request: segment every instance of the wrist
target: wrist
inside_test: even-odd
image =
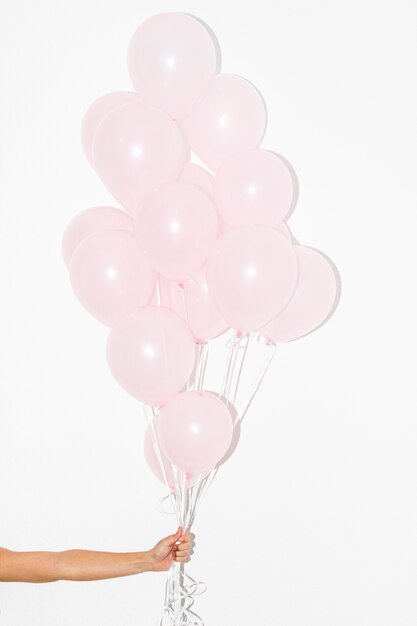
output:
[[[154,567],[155,563],[151,549],[147,551],[137,553],[137,560],[138,572],[148,572],[155,571]]]

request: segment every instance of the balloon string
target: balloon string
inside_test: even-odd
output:
[[[206,348],[207,342],[196,342],[196,356],[195,365],[192,373],[188,381],[186,386],[187,390],[192,390],[196,388],[196,380],[200,381],[204,354]]]
[[[164,500],[169,497],[172,503],[174,511],[177,515],[179,517],[175,496],[173,492],[172,487],[169,483],[167,476],[160,446],[155,428],[153,419],[156,414],[155,408],[143,405],[142,407],[146,418],[147,422],[151,429],[152,437],[154,448],[165,484],[169,492],[163,499]],[[159,507],[161,511],[162,500]],[[152,411],[152,417],[150,414]],[[172,463],[171,466],[172,469]]]
[[[157,306],[161,306],[161,294],[159,276],[157,272],[155,275],[156,288],[157,302]]]
[[[159,626],[204,626],[203,621],[192,609],[195,600],[195,596],[200,595],[206,591],[206,584],[200,581],[197,581],[184,571],[183,564],[176,562],[170,570],[166,581],[164,606],[159,621]],[[181,581],[179,587],[176,582],[177,578]]]
[[[233,406],[234,406],[236,402],[236,398],[244,364],[248,350],[249,343],[251,339],[251,335],[248,336],[248,337],[242,353],[241,354],[240,364],[239,367],[236,382],[235,388],[233,396]]]
[[[191,609],[194,603],[194,596],[201,594],[206,590],[206,585],[202,581],[197,582],[185,572],[185,565],[174,561],[168,574],[166,583],[164,607],[160,617],[159,625],[165,625],[178,626],[184,624],[198,626],[204,626],[203,622],[199,616]],[[179,510],[179,523],[183,528],[184,532],[191,527],[189,514],[191,501],[194,494],[189,493],[195,491],[195,486],[187,490],[186,485],[186,480],[184,472],[180,472],[174,467],[174,476],[177,488],[176,492],[178,496]]]
[[[253,399],[263,380],[276,353],[276,344],[267,342],[266,345],[267,345],[269,354],[268,353],[266,357],[260,373],[257,378],[255,384],[239,410],[235,420],[235,425],[240,422],[241,422],[253,400]]]
[[[226,364],[225,371],[221,387],[221,395],[223,398],[227,387],[228,379],[228,378],[230,374],[230,368],[233,355],[233,353],[234,341],[230,347],[230,351],[227,356],[226,360]],[[229,348],[229,344],[231,340],[229,340],[224,347]]]
[[[194,596],[203,593],[207,587],[204,582],[197,582],[185,572],[185,565],[175,562],[168,575],[166,588],[164,608],[162,612],[160,621],[161,625],[169,624],[179,626],[183,624],[199,626],[204,626],[203,621],[191,608],[194,603]],[[194,521],[196,508],[205,481],[200,480],[203,474],[199,474],[197,484],[187,490],[185,473],[179,471],[176,466],[172,465],[175,487],[176,510],[178,522],[182,527],[184,532],[189,531]],[[207,366],[208,354],[208,342],[197,344],[196,365],[193,378],[188,382],[187,388],[191,390],[202,389]],[[161,504],[167,499],[166,495]]]
[[[195,581],[185,570],[184,564],[174,562],[168,574],[165,589],[165,600],[158,626],[205,626],[202,620],[192,609],[196,596],[206,591],[206,585],[202,582]],[[161,512],[176,514],[178,522],[183,528],[184,532],[190,530],[193,525],[198,510],[219,469],[218,463],[205,478],[200,474],[197,481],[193,487],[186,489],[186,472],[181,472],[175,465],[171,464],[174,480],[175,488],[161,500]],[[254,333],[247,333],[240,336],[236,335],[226,342],[226,346],[229,350],[226,360],[226,370],[222,385],[222,396],[226,404],[235,403],[248,350],[250,341],[255,340],[260,341],[260,334],[256,337]],[[193,376],[188,382],[187,388],[191,390],[202,389],[206,373],[209,354],[209,342],[197,344],[196,365]],[[269,349],[261,370],[250,393],[240,408],[235,419],[235,425],[243,419],[268,369],[276,350],[275,344],[268,343]],[[174,509],[168,512],[163,505],[169,498]],[[160,452],[158,456],[166,484],[167,482]],[[155,416],[157,410],[152,409]]]
[[[276,352],[276,344],[267,341],[268,353],[265,359],[259,375],[256,379],[255,383],[245,401],[240,409],[237,413],[234,423],[235,426],[242,420],[248,409],[267,372],[273,358]],[[223,389],[228,388],[228,392],[225,398],[227,405],[230,401],[229,393],[234,369],[236,361],[234,357],[241,347],[241,343],[245,335],[236,340],[227,342],[226,346],[231,345],[231,351],[227,363],[227,370],[225,379]],[[190,515],[190,520],[193,524],[200,503],[210,487],[219,469],[218,463],[211,471],[209,475],[202,481],[201,489],[198,491],[193,509]],[[246,342],[244,346],[238,371],[235,388],[233,394],[233,403],[235,402],[238,391],[245,359],[247,355],[249,343],[251,339],[260,340],[261,334],[259,332],[257,338],[254,333],[246,335]]]
[[[218,470],[218,466],[217,464],[203,480],[199,481],[189,514],[189,519],[188,521],[190,528],[193,523],[198,509],[203,497],[207,492],[213,481]],[[230,352],[226,361],[226,371],[222,385],[222,391],[221,396],[226,399],[226,405],[229,401],[225,395],[230,385],[231,380],[236,362],[236,356],[242,337],[239,337],[237,341],[227,342],[226,347],[230,347]],[[204,374],[199,382],[202,385],[204,381]]]
[[[207,341],[202,344],[202,348],[201,350],[202,354],[201,359],[202,359],[202,363],[200,367],[199,379],[198,380],[197,389],[200,390],[203,388],[204,380],[206,372],[209,352],[208,348],[209,346],[208,342]]]
[[[195,518],[201,502],[204,498],[214,479],[218,471],[219,465],[216,465],[204,479],[202,480],[196,495],[194,504],[192,509],[190,512],[190,520],[189,522],[190,528],[194,522]]]
[[[185,293],[185,288],[183,283],[178,283],[179,287],[181,291],[183,304],[184,309],[187,323],[189,323],[189,318],[187,301]]]
[[[238,346],[233,346],[232,351],[231,361],[228,375],[227,380],[227,384],[224,393],[226,400],[226,406],[230,405],[230,400],[229,396],[234,374],[236,367],[237,360],[239,352],[238,348],[241,347],[239,343]]]
[[[229,393],[237,361],[237,357],[242,340],[246,338],[246,344],[243,358],[246,353],[247,345],[249,341],[249,335],[236,336],[227,342],[225,347],[231,349],[226,360],[226,371],[222,386],[222,396],[226,401],[226,407],[230,402]],[[190,528],[193,523],[200,504],[211,485],[219,468],[218,463],[201,482],[198,487],[189,516],[189,522]],[[238,374],[238,379],[240,379],[240,375],[243,364],[243,359],[242,359]],[[201,383],[203,383],[204,375]]]

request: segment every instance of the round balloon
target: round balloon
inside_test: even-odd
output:
[[[169,302],[172,309],[186,319],[196,339],[203,339],[208,340],[216,337],[224,332],[228,329],[228,325],[222,317],[213,302],[209,293],[205,273],[205,266],[192,278],[180,284],[175,282],[170,282],[169,289]]]
[[[116,92],[111,92],[102,96],[93,102],[85,113],[82,123],[81,130],[81,139],[85,155],[92,166],[92,148],[95,133],[100,123],[108,113],[117,107],[132,102],[141,102],[139,97],[135,92],[120,91]]]
[[[135,216],[134,223],[135,235],[140,245],[147,253],[155,270],[169,279],[181,281],[189,278],[197,273],[204,263],[217,236],[218,226],[217,212],[213,203],[209,196],[195,185],[183,183],[175,183],[156,188],[146,196],[142,207]]]
[[[152,472],[159,481],[165,485],[167,480],[170,490],[175,490],[176,483],[175,476],[171,463],[167,458],[159,446],[159,455],[155,445],[154,437],[158,438],[158,414],[153,419],[153,424],[148,424],[145,434],[144,441],[144,456]],[[192,475],[188,473],[185,473],[178,469],[176,477],[180,487],[184,484],[186,488],[191,488],[206,476],[207,472]],[[162,460],[163,469],[160,465]]]
[[[224,403],[215,395],[206,391],[188,391],[179,394],[170,400],[159,415],[158,434],[161,447],[167,457],[181,470],[192,473],[197,473],[213,468],[222,458],[226,453],[231,443],[233,434],[233,423],[231,415]]]
[[[212,199],[214,195],[214,186],[213,188],[214,178],[208,171],[201,167],[192,163],[185,163],[184,167],[179,178],[179,182],[189,183],[196,185],[206,192]]]
[[[259,149],[245,152],[234,155],[225,160],[216,175],[214,186],[215,200],[221,216],[228,224],[235,226],[247,224],[260,224],[270,226],[275,226],[286,217],[292,205],[294,194],[294,186],[293,175],[284,161],[274,153]]]
[[[266,125],[266,110],[262,96],[250,82],[238,76],[227,74],[220,74],[215,77],[208,93],[201,103],[190,116],[182,120],[182,125],[191,148],[210,169],[216,171],[227,157],[245,150],[250,150],[258,148],[264,136]]]
[[[290,299],[296,287],[298,275],[298,262],[293,247],[286,237],[276,230],[265,226],[256,225],[237,227],[224,234],[217,242],[207,261],[206,277],[209,293],[222,316],[231,327],[244,331],[253,331],[264,325],[282,310]]]
[[[294,244],[295,242],[291,232],[287,224],[283,222],[281,222],[277,225],[276,230],[279,232],[291,243]]]
[[[187,323],[178,315],[166,307],[148,306],[133,311],[123,318],[116,327],[112,329],[108,337],[106,354],[111,372],[120,385],[129,393],[143,403],[153,406],[162,405],[180,391],[190,377],[195,361],[195,341]]]
[[[85,238],[77,247],[72,255],[69,267],[71,283],[75,293],[83,306],[95,317],[107,326],[114,326],[127,313],[131,310],[145,305],[150,301],[155,285],[155,275],[146,255],[138,246],[133,235],[127,231],[119,230],[104,230],[92,234]]]
[[[132,227],[129,215],[117,208],[107,207],[94,207],[86,209],[77,214],[68,224],[65,230],[62,241],[62,252],[65,263],[68,267],[73,253],[79,243],[89,235],[102,230],[125,230],[131,232]]]
[[[130,214],[134,214],[139,207],[143,198],[149,190],[160,184],[174,182],[178,177],[188,156],[188,152],[181,132],[174,121],[164,112],[144,103],[129,103],[112,110],[100,123],[94,136],[93,149],[93,165],[103,182],[112,194]]]
[[[262,335],[275,342],[287,342],[299,338],[316,329],[329,315],[335,303],[337,295],[337,276],[334,269],[325,256],[315,249],[304,246],[298,245],[293,247],[297,255],[299,264],[299,278],[297,287],[291,299],[282,311],[261,329]]]
[[[298,243],[293,236],[286,222],[280,222],[276,225],[275,229],[283,235],[290,243],[295,244],[299,244]],[[222,234],[226,233],[234,229],[235,227],[223,221],[223,220],[220,216],[219,219],[222,229]]]
[[[175,119],[180,119],[190,114],[209,88],[216,71],[217,55],[213,40],[208,31],[198,20],[187,14],[178,12],[155,15],[141,24],[131,39],[128,52],[128,66],[130,75],[136,90],[147,101],[170,114]]]

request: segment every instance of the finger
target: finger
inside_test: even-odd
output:
[[[189,552],[192,548],[192,546],[191,545],[187,545],[181,544],[176,546],[177,550],[177,552]]]
[[[195,536],[192,533],[188,532],[183,535],[182,534],[179,538],[180,541],[188,541],[192,540]]]
[[[177,544],[178,551],[179,550],[184,550],[191,549],[194,545],[194,543],[190,541],[191,542],[185,542]]]
[[[178,541],[182,533],[182,529],[183,528],[179,527],[176,533],[168,536],[163,539],[163,542],[169,545],[175,544],[176,541]]]
[[[189,556],[176,556],[175,559],[175,561],[182,563],[183,562],[187,562],[191,559],[190,558]]]
[[[174,558],[175,560],[180,559],[189,559],[191,555],[191,550],[190,552],[186,551],[188,552],[183,552],[181,553],[177,552],[174,556]]]

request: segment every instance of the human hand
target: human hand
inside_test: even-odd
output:
[[[189,532],[182,534],[182,527],[179,527],[176,533],[168,536],[160,540],[149,552],[150,563],[152,571],[168,571],[174,561],[182,563],[189,561],[194,545],[194,535]]]

